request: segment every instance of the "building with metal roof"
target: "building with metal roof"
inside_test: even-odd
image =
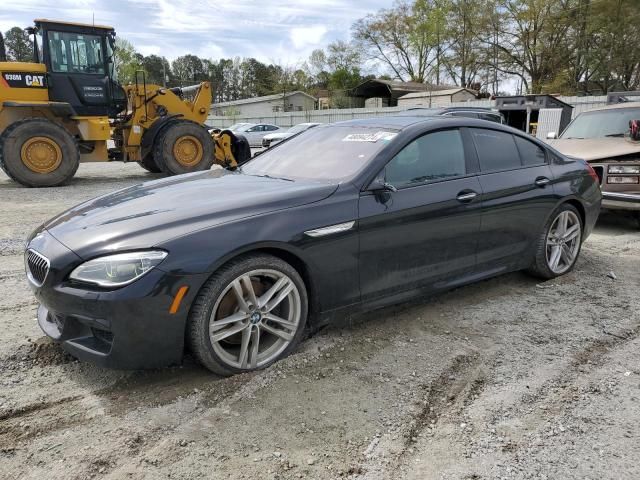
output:
[[[211,106],[211,114],[217,116],[255,116],[253,117],[266,116],[280,112],[289,112],[313,110],[316,108],[316,98],[302,91],[289,92],[225,102],[216,103]]]

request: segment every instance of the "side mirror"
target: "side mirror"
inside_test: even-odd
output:
[[[379,176],[371,183],[367,189],[368,191],[376,193],[391,192],[396,192],[397,188],[391,184],[387,182],[382,176]]]
[[[546,138],[549,140],[558,138],[557,137],[557,132],[548,132]]]

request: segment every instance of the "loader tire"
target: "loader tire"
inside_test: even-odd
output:
[[[153,157],[153,153],[149,153],[139,162],[140,166],[149,172],[154,173],[161,173],[162,169],[157,165]]]
[[[188,121],[179,121],[169,125],[161,131],[154,145],[153,158],[157,165],[167,174],[175,175],[211,169],[214,159],[214,145],[213,140],[206,128],[196,123]]]
[[[78,168],[80,155],[76,139],[61,126],[45,118],[28,118],[14,123],[7,128],[0,137],[0,166],[11,179],[27,187],[50,187],[62,185],[74,176]]]

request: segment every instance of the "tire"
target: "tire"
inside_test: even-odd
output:
[[[232,137],[234,140],[231,147],[232,153],[238,165],[241,166],[245,163],[251,160],[251,148],[248,141],[245,136],[239,134],[235,134],[231,133]]]
[[[543,279],[552,279],[570,272],[574,267],[580,252],[584,225],[579,211],[572,205],[565,203],[556,208],[545,225],[537,241],[536,246],[534,262],[528,270],[530,274]],[[567,218],[567,227],[563,236],[561,226],[562,218]]]
[[[170,175],[182,174],[210,169],[214,160],[214,144],[211,136],[205,127],[190,121],[179,121],[170,124],[161,131],[154,144],[153,158],[157,166],[164,172]]]
[[[149,172],[154,173],[161,173],[162,169],[156,164],[152,153],[149,153],[139,162],[140,166]]]
[[[46,118],[30,118],[18,121],[8,127],[0,137],[0,165],[10,178],[27,187],[50,187],[62,185],[74,176],[78,168],[80,155],[77,143],[73,136],[62,127]]]
[[[261,254],[241,257],[220,268],[203,286],[194,301],[189,315],[187,327],[187,340],[192,352],[201,364],[216,374],[226,376],[265,368],[290,354],[300,342],[304,334],[308,311],[308,299],[305,284],[296,270],[286,262],[276,257]],[[267,304],[262,308],[255,308],[243,277],[250,280],[257,304],[262,299]],[[234,282],[239,285],[246,307],[241,307],[233,286]],[[227,321],[211,332],[213,322],[221,320]],[[285,293],[277,304],[269,310],[270,305],[280,298],[280,293]],[[278,323],[270,319],[277,314]],[[271,297],[265,296],[275,287]],[[227,336],[216,341],[215,336]],[[279,335],[271,333],[275,329]],[[280,323],[286,321],[286,327]],[[231,331],[237,332],[230,336]]]

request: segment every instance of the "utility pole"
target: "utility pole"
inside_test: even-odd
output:
[[[163,87],[165,87],[166,89],[167,78],[165,66],[166,60],[164,56],[162,58],[163,80]]]

